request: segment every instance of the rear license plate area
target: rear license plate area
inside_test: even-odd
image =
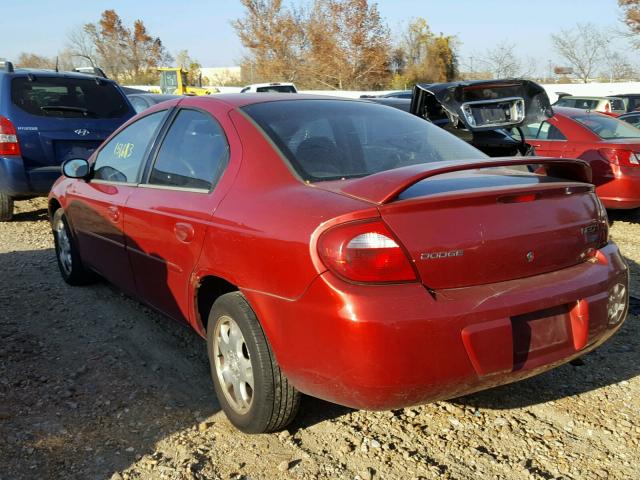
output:
[[[512,317],[513,353],[514,370],[524,368],[528,362],[538,357],[546,355],[554,351],[564,350],[572,345],[572,335],[570,315],[570,309],[568,304],[552,308]]]

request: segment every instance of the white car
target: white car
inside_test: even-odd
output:
[[[575,108],[600,112],[607,113],[621,114],[626,112],[624,101],[620,98],[612,97],[600,97],[572,96],[568,95],[560,98],[554,105],[554,106]]]
[[[261,83],[248,85],[244,87],[241,91],[241,93],[297,93],[297,89],[293,83],[288,83],[281,82],[277,83]]]

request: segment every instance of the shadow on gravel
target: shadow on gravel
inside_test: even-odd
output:
[[[630,313],[625,323],[615,335],[594,351],[572,362],[540,375],[522,381],[452,400],[450,402],[481,408],[508,409],[525,407],[591,391],[640,376],[640,299],[630,298]],[[630,267],[635,271],[639,271],[640,265],[627,259]]]
[[[309,396],[303,395],[300,408],[300,412],[292,423],[287,428],[288,432],[294,433],[322,422],[336,419],[357,410],[339,405]]]
[[[610,225],[617,221],[633,223],[640,224],[640,209],[635,209],[633,210],[608,210],[607,212],[609,220]]]
[[[41,208],[43,209],[32,210],[15,213],[12,219],[12,222],[29,222],[47,220],[48,218],[48,212],[46,208]]]
[[[45,478],[106,478],[125,469],[142,456],[156,452],[155,443],[170,435],[196,427],[198,422],[220,411],[211,383],[205,342],[187,326],[158,315],[105,283],[77,288],[67,286],[59,275],[53,249],[0,253],[0,416],[0,478],[22,479]]]

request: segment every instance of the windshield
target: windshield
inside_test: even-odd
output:
[[[636,128],[629,124],[616,118],[603,115],[593,114],[595,115],[584,115],[572,117],[576,122],[581,124],[597,135],[601,138],[606,140],[624,138],[640,138],[640,129]]]
[[[568,97],[564,97],[556,102],[555,106],[576,108],[588,110],[593,110],[597,108],[599,101],[595,99],[573,98]]]
[[[332,100],[297,100],[259,103],[243,107],[244,111],[260,126],[279,148],[295,170],[306,181],[318,181],[365,176],[383,171],[410,165],[448,160],[457,160],[486,158],[486,155],[463,141],[425,120],[397,109],[367,102]]]
[[[267,92],[276,93],[297,93],[295,87],[291,85],[269,85],[271,86],[257,87],[255,92],[263,93]]]
[[[83,79],[59,77],[48,77],[38,76],[32,81],[27,77],[13,78],[11,92],[12,103],[21,109],[33,115],[54,117],[118,118],[126,115],[130,111],[123,94],[119,92],[113,83],[104,81],[97,82],[93,79]]]

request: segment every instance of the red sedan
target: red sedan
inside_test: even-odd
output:
[[[612,209],[632,209],[640,207],[640,130],[618,119],[594,112],[564,107],[554,107],[555,115],[547,121],[524,126],[523,130],[528,143],[535,147],[536,155],[564,158],[579,158],[589,162],[593,172],[593,182],[596,186],[596,191],[605,206]]]
[[[207,339],[213,382],[220,404],[233,424],[245,432],[266,432],[284,428],[296,414],[301,392],[356,408],[392,409],[460,395],[535,375],[596,348],[620,327],[628,308],[628,270],[616,246],[608,240],[607,214],[591,187],[589,166],[581,160],[515,158],[492,159],[431,123],[399,110],[369,102],[298,95],[244,95],[187,97],[157,105],[136,116],[110,137],[89,160],[68,160],[50,195],[50,212],[59,267],[64,280],[73,285],[87,283],[98,274],[172,318],[186,322]],[[549,176],[527,172],[526,164],[543,163]]]

